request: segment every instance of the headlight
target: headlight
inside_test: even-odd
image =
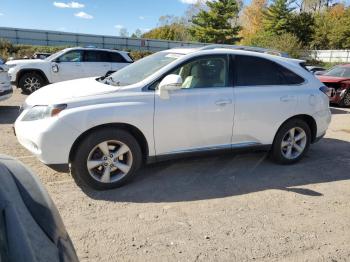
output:
[[[7,68],[13,68],[17,66],[16,64],[9,64],[11,65],[5,64],[9,67]]]
[[[22,119],[22,121],[34,121],[43,119],[56,116],[62,111],[67,108],[67,105],[65,104],[60,104],[62,105],[44,106],[36,106],[32,108],[26,113]]]

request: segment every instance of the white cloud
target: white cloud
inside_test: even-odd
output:
[[[74,15],[79,18],[86,19],[93,19],[93,16],[84,12],[80,11],[82,12],[79,12],[75,14]]]
[[[85,5],[81,3],[72,1],[72,2],[67,3],[61,2],[55,2],[52,4],[56,7],[61,8],[75,8],[73,9],[84,8],[85,6]]]
[[[0,12],[0,16],[3,16],[5,14],[1,13]]]
[[[119,29],[121,29],[125,27],[122,25],[115,25],[114,28]]]
[[[145,20],[145,17],[143,16],[139,16],[140,21],[141,20]]]

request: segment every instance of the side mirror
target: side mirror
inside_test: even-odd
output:
[[[183,84],[182,78],[181,76],[173,74],[167,76],[160,82],[159,87],[159,94],[162,99],[169,99],[169,91],[172,91],[177,90],[182,88],[182,82]]]

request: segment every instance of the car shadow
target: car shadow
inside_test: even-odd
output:
[[[13,124],[19,115],[20,106],[1,106],[0,104],[0,124]]]
[[[269,160],[266,153],[259,153],[219,155],[213,157],[197,158],[170,161],[147,166],[140,170],[138,176],[129,184],[121,188],[109,191],[95,191],[88,188],[83,189],[88,196],[94,199],[109,201],[145,203],[177,202],[203,200],[229,197],[267,190],[281,190],[314,197],[323,196],[322,192],[317,192],[305,187],[309,185],[350,179],[350,143],[345,141],[330,139],[324,139],[318,143],[312,146],[305,159],[297,164],[289,166],[278,165]]]
[[[345,110],[340,108],[336,108],[332,107],[331,109],[332,115],[346,114],[350,114],[350,111]]]

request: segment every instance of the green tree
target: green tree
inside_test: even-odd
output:
[[[236,0],[219,0],[215,1],[207,1],[208,10],[200,10],[197,15],[193,16],[192,22],[193,26],[190,28],[190,32],[193,38],[198,41],[210,43],[230,44],[234,44],[240,39],[238,36],[241,27],[237,25],[237,22],[239,10],[239,5]]]
[[[161,26],[151,30],[148,32],[142,35],[143,38],[158,39],[174,41],[187,41],[191,40],[191,37],[188,31],[188,29],[184,24],[178,23],[173,23],[173,24]]]
[[[313,39],[315,22],[314,15],[310,13],[305,12],[301,12],[299,13],[294,13],[291,18],[291,25],[289,28],[288,32],[289,32],[295,35],[303,45],[304,46],[309,46],[312,40]]]
[[[275,0],[273,4],[270,5],[264,13],[263,24],[265,30],[271,33],[279,35],[291,31],[292,23],[292,11],[295,9],[290,7],[287,0]]]
[[[315,24],[314,29],[315,31],[311,47],[315,49],[345,49],[350,48],[350,7],[346,7],[343,5],[339,4],[317,14],[315,18]]]

